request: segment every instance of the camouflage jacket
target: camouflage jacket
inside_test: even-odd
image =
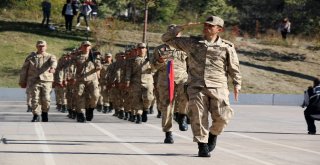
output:
[[[215,42],[209,42],[201,37],[176,37],[177,33],[184,29],[177,27],[170,31],[169,31],[162,35],[162,40],[163,42],[187,53],[188,59],[188,86],[205,87],[227,87],[228,75],[232,79],[233,85],[240,89],[241,87],[241,78],[239,65],[239,61],[234,46],[231,42],[224,40],[219,37]]]
[[[38,80],[52,82],[54,81],[54,77],[53,73],[49,73],[50,68],[54,68],[55,69],[57,67],[57,63],[56,56],[52,55],[48,53],[38,54],[34,52],[32,52],[25,60],[20,73],[20,78],[19,82],[21,83],[25,83],[29,85],[34,83]]]
[[[126,82],[130,82],[130,84],[139,84],[143,86],[153,84],[153,77],[152,73],[151,66],[148,60],[146,60],[146,57],[139,57],[139,56],[135,58],[130,65],[129,64],[126,70],[126,76],[125,78]]]
[[[100,85],[104,84],[105,86],[106,82],[105,84],[106,78],[107,76],[109,72],[108,73],[109,65],[110,67],[112,63],[103,63],[102,65],[102,69],[100,71]]]
[[[75,75],[77,81],[98,81],[98,71],[101,70],[101,63],[100,56],[98,56],[92,59],[88,54],[82,54],[74,56],[72,60],[74,65],[75,65],[76,71]]]
[[[184,83],[186,82],[188,77],[186,60],[187,58],[186,53],[182,51],[180,51],[171,47],[171,49],[168,45],[164,44],[155,48],[154,53],[154,60],[152,64],[152,68],[153,72],[158,71],[159,71],[157,81],[161,81],[162,82],[167,81],[167,64],[168,62],[159,63],[158,60],[160,56],[166,54],[170,54],[169,60],[173,60],[174,76],[174,80],[176,84]]]

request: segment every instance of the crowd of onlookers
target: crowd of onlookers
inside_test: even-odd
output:
[[[66,0],[66,2],[63,7],[62,10],[62,14],[65,18],[65,27],[67,32],[72,30],[72,25],[74,16],[75,17],[77,17],[77,22],[76,27],[80,27],[80,22],[82,17],[85,22],[87,31],[90,31],[89,22],[90,19],[94,19],[97,17],[98,11],[98,6],[96,0]],[[42,26],[49,27],[51,11],[51,4],[50,0],[43,0],[43,2],[41,3],[43,14]]]

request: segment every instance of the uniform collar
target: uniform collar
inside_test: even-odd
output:
[[[204,44],[208,47],[212,47],[219,46],[222,44],[222,40],[219,35],[218,38],[215,42],[210,42],[204,39],[199,41],[199,43],[203,43]]]

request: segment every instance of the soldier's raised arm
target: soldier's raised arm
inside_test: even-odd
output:
[[[167,31],[167,32],[162,35],[162,41],[167,44],[178,49],[188,53],[193,49],[195,49],[190,45],[195,45],[191,43],[193,43],[193,39],[189,37],[180,37],[181,33],[185,28],[197,25],[200,25],[200,23],[191,23],[184,25],[180,25],[178,26],[173,24],[168,26]]]

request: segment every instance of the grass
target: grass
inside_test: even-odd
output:
[[[316,40],[308,40],[301,37],[290,36],[287,41],[283,41],[276,32],[261,35],[255,39],[244,37],[240,40],[227,29],[222,36],[234,42],[236,46],[240,62],[243,79],[242,93],[279,93],[294,94],[301,93],[308,86],[312,84],[311,80],[316,77],[320,77],[320,70],[319,66],[320,62],[320,42]],[[46,40],[48,44],[48,52],[60,57],[65,52],[79,45],[81,41],[86,40],[87,36],[83,27],[79,30],[70,33],[66,33],[62,24],[56,24],[56,31],[51,31],[47,29],[40,27],[38,22],[32,21],[27,21],[23,19],[4,19],[0,14],[0,87],[18,87],[18,81],[20,69],[27,55],[31,52],[36,50],[35,45],[36,41],[40,39]],[[134,24],[117,20],[109,21],[110,25],[106,25],[106,20],[97,20],[91,23],[92,32],[88,33],[90,40],[99,46],[99,50],[103,53],[111,52],[114,54],[119,51],[124,49],[129,45],[135,44],[142,41],[142,25]],[[161,35],[164,30],[166,25],[161,25],[151,24],[149,28],[161,33],[154,33],[148,32],[147,39],[151,47],[161,44]],[[185,32],[186,35],[191,34],[201,34],[201,28],[199,27]]]

